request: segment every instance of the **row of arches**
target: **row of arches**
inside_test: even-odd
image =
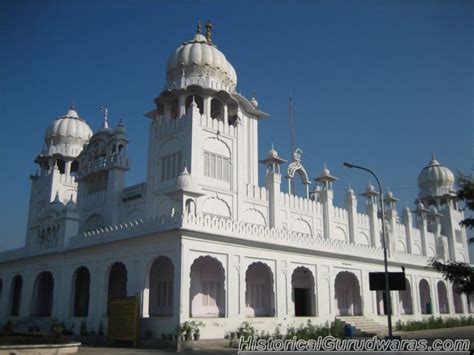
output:
[[[219,98],[217,97],[210,97],[204,98],[200,95],[194,93],[187,96],[184,101],[184,106],[183,111],[187,114],[193,101],[193,99],[201,115],[205,113],[209,115],[212,118],[226,122],[231,125],[235,125],[238,120],[238,107],[237,103],[227,103]],[[179,118],[181,112],[179,99],[176,98],[166,104],[169,111],[169,118],[174,119]],[[209,99],[210,103],[205,102]],[[204,107],[209,104],[208,108]]]
[[[210,256],[201,256],[194,260],[190,268],[189,313],[190,317],[225,317],[227,296],[226,281],[226,273],[223,265],[217,258]],[[143,314],[154,317],[169,317],[174,315],[175,309],[174,286],[175,272],[172,260],[165,256],[159,256],[151,263],[144,287]],[[249,265],[245,272],[245,313],[247,317],[275,317],[275,282],[272,270],[266,263],[257,261]],[[334,295],[337,316],[355,316],[363,314],[362,292],[358,278],[352,271],[339,271],[334,280]],[[291,298],[294,308],[294,316],[316,316],[316,294],[315,279],[311,270],[303,266],[294,269],[291,275]],[[37,317],[51,317],[53,308],[55,284],[53,274],[49,271],[43,271],[37,275],[34,283],[29,315]],[[72,317],[89,317],[89,311],[91,284],[91,273],[86,266],[76,268],[72,276],[70,308]],[[105,295],[107,304],[111,298],[127,296],[128,273],[125,264],[116,261],[108,269]],[[8,316],[19,316],[23,289],[23,279],[21,275],[17,275],[12,279],[8,312]],[[419,309],[422,314],[433,314],[433,305],[430,284],[424,277],[418,282]],[[414,314],[414,308],[412,286],[406,278],[406,290],[398,292],[398,312],[403,315]],[[440,314],[447,314],[451,312],[447,287],[445,281],[438,281],[436,285],[437,299],[437,309]],[[452,313],[463,313],[462,297],[459,291],[453,286],[452,291]],[[377,292],[377,313],[381,315],[386,314],[385,298],[383,292]],[[474,312],[474,302],[468,298],[470,311]]]

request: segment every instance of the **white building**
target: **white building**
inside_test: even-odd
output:
[[[147,177],[145,183],[124,187],[124,177],[128,169],[127,150],[128,141],[124,124],[109,128],[107,111],[101,129],[94,133],[73,107],[50,124],[45,133],[45,147],[36,158],[41,173],[33,175],[25,247],[0,253],[0,320],[12,319],[18,327],[39,323],[46,328],[49,320],[63,321],[68,327],[86,320],[89,329],[107,328],[107,298],[138,294],[140,298],[140,327],[142,334],[149,329],[155,337],[173,332],[176,325],[190,319],[203,320],[202,338],[219,338],[239,327],[243,321],[250,321],[256,328],[271,331],[305,323],[308,319],[317,324],[332,320],[337,316],[361,316],[385,324],[381,294],[369,290],[369,272],[383,271],[383,252],[381,246],[381,220],[377,217],[378,193],[370,184],[359,199],[351,188],[347,189],[344,208],[334,206],[332,185],[336,180],[325,167],[316,179],[316,188],[310,193],[310,179],[300,160],[301,150],[296,150],[289,166],[273,148],[266,154],[258,154],[258,123],[269,116],[260,110],[255,96],[249,100],[236,92],[237,74],[225,56],[212,44],[211,27],[208,23],[205,36],[198,30],[193,39],[180,45],[168,59],[165,88],[154,101],[156,107],[146,115],[150,121]],[[425,268],[431,256],[443,260],[468,261],[465,230],[458,225],[463,217],[455,198],[453,173],[433,158],[418,176],[419,201],[413,212],[406,208],[399,217],[396,207],[397,199],[389,192],[385,198],[386,224],[390,271],[400,271],[401,265],[406,268],[407,291],[392,291],[394,319],[420,319],[428,313],[445,316],[464,315],[474,312],[474,302],[461,295],[439,274]],[[282,191],[282,183],[291,187],[292,178],[300,178],[307,187],[306,196],[300,197]],[[258,163],[266,164],[265,186],[258,186]]]

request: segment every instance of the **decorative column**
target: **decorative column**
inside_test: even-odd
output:
[[[403,210],[402,217],[403,224],[405,228],[406,241],[407,253],[411,254],[412,252],[412,218],[410,209],[406,206]]]
[[[389,255],[393,253],[396,249],[395,248],[395,241],[396,235],[395,230],[397,225],[398,219],[398,214],[396,208],[396,203],[400,200],[397,198],[395,198],[392,192],[388,191],[384,199],[386,215],[386,220],[388,221],[389,229],[387,234],[386,232],[386,237],[388,242],[387,244]]]
[[[357,199],[351,187],[349,186],[346,192],[346,208],[348,213],[349,231],[349,239],[352,244],[356,243],[357,220]]]
[[[180,118],[186,114],[186,97],[184,94],[179,96],[178,105],[178,118]]]
[[[365,192],[360,194],[366,198],[366,212],[369,216],[370,230],[370,234],[371,246],[381,248],[382,246],[380,234],[380,230],[378,222],[378,207],[377,196],[380,194],[375,189],[373,185],[369,183],[367,187]]]
[[[323,221],[324,237],[330,239],[331,237],[331,228],[333,225],[334,216],[333,197],[333,188],[332,183],[339,179],[333,176],[332,175],[325,165],[320,176],[314,179],[321,187],[320,195],[320,199],[322,204],[323,210]]]
[[[265,164],[267,168],[266,179],[266,187],[268,191],[269,201],[269,221],[268,226],[271,228],[277,228],[281,227],[280,214],[280,196],[281,192],[280,189],[281,182],[280,165],[287,161],[279,157],[277,151],[272,147],[268,153],[266,159],[258,161],[263,164]]]
[[[203,114],[207,117],[211,117],[211,105],[212,97],[208,95],[205,95],[203,99]]]
[[[422,202],[418,201],[416,205],[416,213],[417,227],[420,231],[421,243],[422,251],[422,255],[425,256],[427,255],[426,237],[427,233],[427,226],[426,215],[428,211],[424,206]]]

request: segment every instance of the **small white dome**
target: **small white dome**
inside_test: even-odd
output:
[[[250,102],[252,106],[256,109],[258,108],[258,101],[256,99],[255,94],[254,94],[251,99]]]
[[[278,152],[273,148],[273,145],[272,147],[267,154],[267,159],[279,158]]]
[[[214,44],[210,43],[204,35],[197,33],[192,40],[184,43],[176,49],[174,53],[169,58],[167,64],[167,85],[169,89],[182,88],[191,85],[199,85],[203,87],[221,90],[235,91],[237,80],[236,71],[223,54]]]
[[[439,197],[448,194],[452,194],[454,191],[455,177],[452,171],[442,165],[433,157],[425,168],[423,168],[418,177],[418,184],[420,191],[419,198],[432,197]]]
[[[180,190],[193,190],[195,186],[194,185],[192,178],[188,171],[186,166],[185,165],[183,172],[178,176],[177,183],[177,189]]]
[[[366,192],[375,192],[375,187],[369,182],[366,189]]]
[[[72,151],[82,150],[84,144],[88,142],[93,133],[91,129],[83,119],[79,117],[78,113],[72,108],[64,115],[51,122],[46,130],[45,135],[45,142],[48,149],[51,153],[63,151],[65,155]]]

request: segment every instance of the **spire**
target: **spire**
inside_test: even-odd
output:
[[[106,107],[101,106],[99,109],[103,112],[104,112],[104,118],[102,126],[103,131],[104,130],[109,129],[108,122],[108,108]]]
[[[202,21],[198,20],[197,28],[196,32],[197,34],[201,34],[201,22]]]
[[[206,25],[205,24],[206,32],[206,39],[210,45],[211,43],[212,45],[212,30],[213,26],[209,19],[208,18]]]

